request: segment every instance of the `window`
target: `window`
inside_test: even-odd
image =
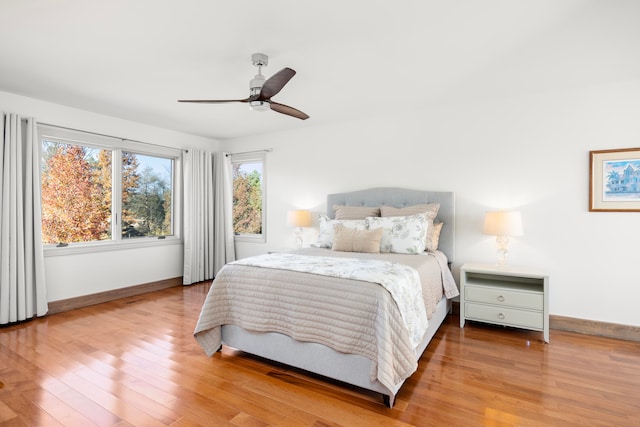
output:
[[[264,153],[233,154],[231,158],[233,179],[233,224],[236,240],[265,242],[265,213],[263,208],[266,204],[265,189],[265,157]]]
[[[122,225],[121,232],[123,238],[128,238],[144,236],[163,236],[172,235],[172,193],[173,159],[139,154],[123,150],[122,157],[123,172],[121,176],[122,180]]]
[[[40,130],[41,154],[42,223],[43,244],[61,247],[72,245],[80,246],[98,242],[129,242],[153,239],[177,238],[176,193],[180,151],[141,143],[71,130],[42,126]]]

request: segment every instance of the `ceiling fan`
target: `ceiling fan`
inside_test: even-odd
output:
[[[258,67],[258,73],[250,82],[250,94],[248,98],[232,100],[178,100],[178,102],[197,103],[229,103],[234,102],[249,103],[251,110],[264,111],[270,109],[280,113],[304,120],[310,117],[301,111],[294,108],[271,100],[288,82],[296,73],[292,68],[284,68],[266,80],[261,71],[262,67],[268,66],[268,56],[261,53],[254,53],[251,57],[254,66]]]

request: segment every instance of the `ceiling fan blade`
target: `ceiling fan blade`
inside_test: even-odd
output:
[[[268,100],[279,92],[288,82],[296,73],[293,69],[288,68],[284,68],[275,74],[265,81],[261,89],[260,93],[259,100]]]
[[[178,100],[178,102],[191,103],[223,103],[240,102],[245,103],[250,101],[250,97],[245,99],[233,100]]]
[[[270,108],[275,111],[280,113],[298,118],[302,120],[305,120],[309,118],[309,116],[303,112],[292,107],[282,104],[270,101]]]

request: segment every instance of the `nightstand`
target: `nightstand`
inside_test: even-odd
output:
[[[460,296],[460,328],[464,327],[466,320],[470,320],[539,331],[543,332],[545,342],[549,343],[548,275],[531,268],[470,263],[462,265],[460,272],[461,291]]]

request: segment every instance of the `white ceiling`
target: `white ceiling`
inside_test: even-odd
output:
[[[317,125],[492,97],[601,84],[640,78],[640,0],[334,0],[316,1],[290,0],[107,0],[1,0],[0,5],[0,90],[193,134],[222,139]],[[257,73],[249,58],[254,51],[269,54],[270,62],[263,72],[268,77],[285,66],[295,69],[298,73],[273,100],[298,108],[311,116],[306,122],[270,111],[263,113],[250,112],[246,104],[205,105],[177,103],[177,98],[236,99],[248,96],[248,81]]]

